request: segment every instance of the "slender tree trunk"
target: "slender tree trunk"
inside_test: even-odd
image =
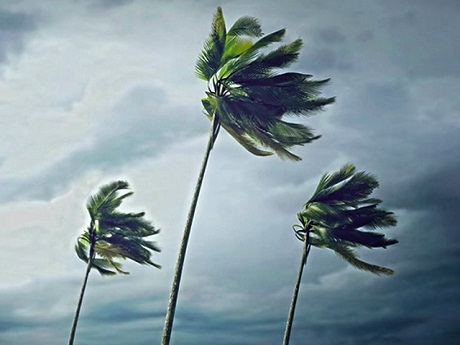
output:
[[[79,298],[77,306],[72,325],[70,334],[69,339],[68,345],[73,345],[78,321],[83,299],[87,284],[90,271],[91,271],[92,261],[92,256],[94,255],[91,255],[89,260],[87,266]]]
[[[215,114],[213,118],[211,130],[208,141],[207,146],[201,167],[189,211],[186,221],[175,270],[170,294],[168,307],[165,320],[161,345],[169,345],[171,336],[174,318],[182,273],[185,259],[185,257],[193,220],[206,168],[210,153],[217,136],[220,126],[220,122]]]
[[[290,338],[294,317],[297,300],[300,288],[301,280],[304,268],[306,264],[310,248],[309,239],[309,230],[306,231],[305,239],[303,243],[303,248],[301,261],[299,269],[296,283],[294,288],[293,295],[288,316],[283,342],[283,345],[289,345]]]

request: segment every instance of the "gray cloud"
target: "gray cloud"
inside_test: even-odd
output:
[[[0,64],[4,63],[10,53],[17,54],[21,52],[24,48],[25,41],[28,33],[36,29],[37,25],[37,18],[31,14],[19,12],[14,12],[0,8]]]
[[[394,47],[389,53],[394,63],[402,67],[402,71],[412,78],[441,77],[456,75],[460,75],[460,69],[457,58],[460,53],[460,47],[451,44],[455,39],[456,34],[460,29],[460,24],[454,18],[458,18],[459,10],[458,3],[450,2],[444,2],[438,6],[433,6],[425,1],[424,6],[416,6],[412,3],[406,1],[401,7],[400,13],[389,16],[385,24],[385,28],[394,42]],[[394,2],[385,2],[384,6],[390,9]]]
[[[157,88],[140,86],[129,91],[119,103],[96,124],[85,143],[75,149],[62,159],[49,165],[46,170],[28,177],[18,178],[0,178],[0,182],[4,187],[0,200],[7,202],[22,200],[49,200],[56,196],[65,192],[74,180],[94,171],[117,173],[122,169],[144,159],[151,158],[161,153],[164,148],[178,140],[183,140],[200,130],[206,128],[206,120],[198,121],[190,114],[191,110],[171,105],[164,91]]]

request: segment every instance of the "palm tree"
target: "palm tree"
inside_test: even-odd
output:
[[[126,181],[114,181],[101,187],[99,191],[88,200],[86,206],[90,216],[90,225],[78,239],[75,248],[78,257],[85,262],[87,266],[69,338],[69,345],[73,344],[77,325],[89,274],[92,268],[96,269],[101,275],[110,276],[120,273],[125,274],[130,273],[122,270],[122,264],[117,259],[129,259],[138,263],[151,265],[157,268],[162,268],[157,264],[151,261],[151,251],[160,251],[156,243],[143,239],[159,232],[151,223],[144,218],[145,212],[133,213],[126,213],[116,210],[125,198],[133,194],[132,190],[121,194],[122,190],[126,190],[130,187]]]
[[[387,239],[384,234],[359,229],[364,228],[372,230],[396,225],[396,220],[392,212],[387,211],[378,207],[382,200],[368,197],[379,184],[375,177],[365,172],[356,172],[355,165],[347,164],[338,171],[331,174],[325,174],[321,179],[313,195],[304,206],[298,217],[301,224],[293,227],[297,238],[303,242],[303,249],[300,267],[289,312],[283,343],[285,345],[289,344],[291,331],[302,274],[311,246],[330,249],[355,267],[378,275],[382,274],[389,275],[394,274],[392,269],[368,263],[359,259],[353,248],[362,247],[375,248],[379,247],[384,248],[399,242],[394,239]]]
[[[208,159],[221,126],[245,148],[251,153],[258,156],[267,156],[275,153],[282,158],[296,161],[302,159],[287,149],[291,147],[308,143],[320,138],[310,128],[301,124],[283,121],[283,115],[305,116],[310,115],[333,102],[335,98],[321,98],[319,90],[329,79],[316,81],[311,79],[311,75],[293,72],[280,74],[279,71],[297,60],[303,42],[300,38],[286,45],[281,45],[267,54],[260,52],[270,45],[282,41],[285,34],[285,28],[264,36],[257,18],[245,16],[238,19],[230,29],[226,30],[222,9],[219,7],[214,16],[211,33],[205,44],[196,64],[196,75],[208,83],[208,89],[202,102],[205,114],[212,123],[207,146],[184,230],[173,280],[162,340],[163,345],[169,344],[187,245],[195,211]]]

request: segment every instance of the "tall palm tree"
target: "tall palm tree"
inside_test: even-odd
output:
[[[169,344],[186,250],[195,211],[209,155],[221,126],[246,149],[251,153],[258,156],[267,156],[275,153],[282,158],[296,161],[302,159],[287,149],[291,147],[308,143],[319,138],[310,128],[301,124],[283,121],[284,115],[305,116],[310,115],[333,102],[335,98],[321,98],[319,89],[329,80],[312,80],[311,75],[291,72],[280,74],[279,71],[297,60],[302,44],[302,39],[297,39],[288,44],[282,45],[268,53],[260,52],[270,45],[282,41],[285,34],[285,28],[264,36],[257,18],[245,16],[238,19],[227,32],[222,10],[219,6],[214,16],[211,33],[205,44],[196,64],[196,75],[208,83],[208,89],[202,102],[205,114],[212,123],[207,146],[184,230],[173,280],[162,340],[163,345]]]
[[[151,261],[151,251],[160,251],[155,242],[148,241],[144,238],[154,235],[160,231],[144,218],[145,212],[133,213],[126,213],[116,210],[125,198],[133,194],[133,191],[121,192],[128,189],[130,185],[125,181],[114,181],[101,187],[99,191],[88,200],[86,206],[90,216],[90,225],[78,238],[75,248],[78,257],[85,262],[87,266],[72,325],[68,344],[73,345],[76,329],[90,271],[94,268],[102,275],[111,276],[118,273],[125,274],[130,273],[122,269],[122,264],[117,259],[129,259],[140,264],[147,264],[161,269],[161,266]]]
[[[394,239],[387,239],[384,234],[360,229],[363,228],[372,230],[396,225],[396,220],[393,213],[379,208],[381,200],[368,197],[379,185],[375,177],[365,172],[357,172],[354,164],[346,164],[337,172],[323,175],[313,195],[298,214],[298,218],[301,224],[293,227],[297,238],[303,242],[303,248],[301,262],[290,308],[283,343],[285,345],[289,344],[290,335],[303,271],[311,246],[330,249],[357,268],[379,275],[392,275],[394,271],[388,268],[368,263],[359,259],[353,248],[362,247],[375,248],[379,247],[384,248],[399,242]]]

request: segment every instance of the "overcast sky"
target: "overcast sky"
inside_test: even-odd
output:
[[[456,0],[378,0],[217,1],[103,0],[0,0],[0,344],[5,345],[63,345],[67,340],[85,267],[73,250],[76,238],[88,224],[85,201],[98,187],[114,179],[128,179],[135,193],[124,207],[130,211],[144,211],[162,233],[155,237],[163,251],[153,257],[163,270],[126,263],[130,276],[100,277],[96,271],[91,274],[77,332],[76,344],[146,345],[159,344],[179,242],[210,126],[200,107],[206,84],[194,76],[194,64],[208,33],[216,6],[222,5],[228,26],[243,14],[258,17],[266,34],[286,26],[288,41],[301,37],[305,42],[299,61],[289,69],[333,80],[323,91],[325,96],[337,96],[337,102],[306,121],[322,139],[294,150],[304,161],[293,163],[274,157],[254,157],[222,131],[211,156],[191,236],[171,344],[221,345],[280,345],[302,248],[291,229],[299,210],[312,193],[321,175],[338,169],[347,161],[377,176],[381,186],[376,193],[397,216],[399,226],[386,232],[401,242],[385,250],[360,251],[361,257],[396,270],[394,277],[378,277],[352,268],[331,252],[313,248],[303,277],[291,344],[460,344],[460,262],[459,208],[460,196],[460,60],[460,3]]]

